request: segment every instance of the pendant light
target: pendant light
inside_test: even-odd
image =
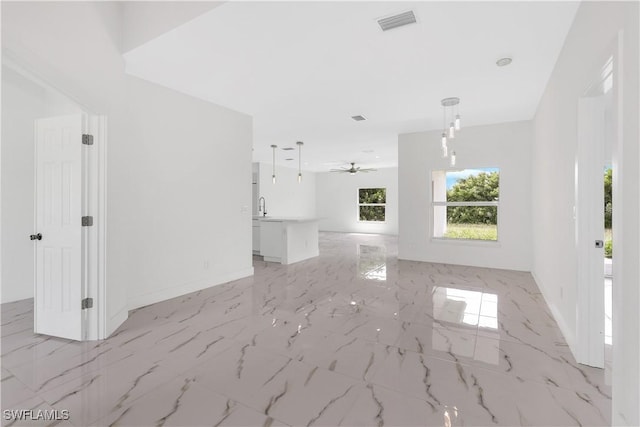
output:
[[[275,153],[277,146],[278,145],[271,145],[272,151],[273,151],[272,170],[272,183],[275,184],[276,182],[275,160]]]
[[[448,149],[447,144],[447,140],[446,133],[443,132],[442,134],[441,143],[442,154],[443,158],[446,158],[447,156]]]
[[[441,137],[442,154],[445,159],[447,156],[447,133],[443,130]],[[446,124],[446,109],[443,109],[443,129],[445,128]]]
[[[447,144],[448,140],[455,139],[457,130],[458,132],[461,128],[461,120],[458,109],[460,99],[456,97],[452,97],[448,98],[445,98],[440,101],[443,108],[443,131],[441,135],[442,153],[443,158],[449,157],[449,152]],[[450,160],[451,167],[455,165],[455,151],[451,151]],[[453,107],[456,107],[455,116],[454,115]]]
[[[297,141],[296,144],[298,145],[299,155],[299,168],[298,179],[298,183],[301,183],[302,179],[301,168],[301,147],[305,144],[301,141]]]

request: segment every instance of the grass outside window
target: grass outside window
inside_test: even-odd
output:
[[[448,238],[459,239],[482,240],[497,241],[497,225],[493,224],[447,224],[447,230],[442,237]]]

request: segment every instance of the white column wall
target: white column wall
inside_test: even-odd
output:
[[[127,189],[113,202],[129,209],[119,235],[119,252],[108,261],[118,263],[119,268],[109,278],[126,284],[129,309],[134,308],[253,274],[251,255],[251,169],[252,122],[250,117],[204,101],[184,95],[134,77],[126,77],[127,85],[131,144],[116,166],[111,178]]]

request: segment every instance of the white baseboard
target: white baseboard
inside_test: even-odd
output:
[[[363,231],[363,230],[350,227],[345,228],[320,229],[319,228],[318,232],[335,233],[342,233],[347,234],[351,233],[360,234],[382,235],[389,236],[398,236],[398,232],[392,230],[390,231],[386,229],[378,230],[369,230]]]
[[[529,273],[531,269],[529,265],[507,265],[495,264],[489,265],[485,262],[475,262],[472,260],[466,259],[463,261],[459,261],[453,260],[444,256],[434,257],[433,256],[424,254],[408,253],[400,251],[398,256],[398,260],[409,261],[416,261],[420,262],[441,264],[487,268],[499,270],[505,270],[523,272]],[[473,243],[482,246],[488,244],[485,242]],[[453,244],[458,244],[462,245],[462,243],[457,242],[453,242]]]
[[[191,282],[182,285],[164,289],[140,295],[133,296],[128,298],[128,310],[132,310],[141,307],[173,298],[232,281],[251,276],[254,274],[254,270],[252,266],[250,268],[233,272],[213,278],[204,279]]]
[[[319,256],[319,252],[320,251],[316,250],[314,251],[310,251],[306,253],[300,254],[299,253],[294,256],[288,257],[286,258],[286,262],[283,262],[283,264],[292,264]]]
[[[548,296],[548,292],[536,275],[532,270],[531,274],[542,294],[544,299],[559,327],[563,336],[569,347],[574,358],[576,358],[576,338],[567,325],[565,318],[555,304],[553,304]]]
[[[34,295],[33,286],[30,287],[31,291],[23,294],[17,295],[12,295],[6,296],[6,292],[2,292],[0,289],[0,304],[5,304],[24,300],[29,299],[33,299]]]
[[[123,322],[127,320],[128,316],[128,310],[126,306],[124,306],[107,320],[104,328],[99,332],[104,333],[104,336],[100,336],[96,338],[89,337],[89,339],[105,339],[109,337]]]

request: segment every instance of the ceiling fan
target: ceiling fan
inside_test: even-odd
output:
[[[330,172],[336,172],[351,173],[349,174],[354,175],[358,172],[366,172],[375,171],[378,169],[371,168],[367,168],[355,167],[355,162],[350,162],[351,168],[331,169]]]

